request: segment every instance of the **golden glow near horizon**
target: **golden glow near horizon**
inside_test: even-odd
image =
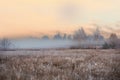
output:
[[[120,22],[120,15],[119,17],[120,11],[120,0],[1,0],[0,3],[0,37],[10,37],[29,36],[38,36],[44,34],[48,34],[50,35],[56,32],[57,31],[64,33],[71,33],[75,30],[76,30],[81,26],[83,26],[86,30],[88,32],[92,31],[94,26],[91,26],[91,22],[92,23],[100,24],[104,34],[107,33],[115,32],[119,34],[120,34],[120,25],[119,20]]]

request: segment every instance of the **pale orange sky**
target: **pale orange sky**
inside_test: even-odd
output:
[[[10,37],[29,36],[38,36],[44,34],[53,34],[57,31],[59,31],[63,33],[71,33],[75,30],[76,30],[81,27],[79,26],[84,26],[84,27],[88,33],[91,31],[93,31],[95,26],[91,26],[92,23],[95,23],[101,25],[100,29],[107,33],[115,32],[119,34],[120,30],[119,22],[120,20],[120,15],[119,17],[120,11],[120,0],[1,0],[0,3],[0,37]]]

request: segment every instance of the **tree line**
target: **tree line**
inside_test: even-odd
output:
[[[93,48],[91,47],[88,46],[94,46],[94,45],[88,45],[90,44],[95,44],[95,46],[95,47],[100,46],[102,46],[99,48],[108,49],[113,49],[120,48],[120,39],[115,33],[111,33],[109,38],[104,38],[104,37],[101,33],[99,29],[100,28],[96,28],[96,29],[93,33],[92,35],[87,35],[83,28],[80,29],[76,31],[75,31],[73,35],[70,35],[58,33],[55,34],[52,39],[55,40],[71,40],[75,42],[76,41],[82,43],[80,42],[84,42],[83,47],[85,43],[86,47],[87,45],[89,49],[90,48]],[[1,39],[0,40],[0,50],[5,50],[3,51],[9,50],[12,44],[12,43],[9,39],[5,38]],[[48,40],[50,39],[49,36],[45,35],[40,38],[44,40]],[[102,42],[104,43],[99,43]],[[81,45],[80,43],[79,45]]]

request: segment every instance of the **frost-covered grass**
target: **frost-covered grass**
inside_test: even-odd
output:
[[[32,51],[12,51],[0,52],[0,80],[120,80],[120,51],[118,50],[77,50],[78,49],[74,50],[67,49],[63,50],[50,50]]]

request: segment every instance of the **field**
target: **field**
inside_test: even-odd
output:
[[[66,49],[56,50],[52,49],[50,50],[31,51],[0,51],[0,80],[120,80],[120,50],[115,50],[111,49],[109,50],[100,50],[98,49],[94,50],[86,49],[82,50],[78,49]]]

